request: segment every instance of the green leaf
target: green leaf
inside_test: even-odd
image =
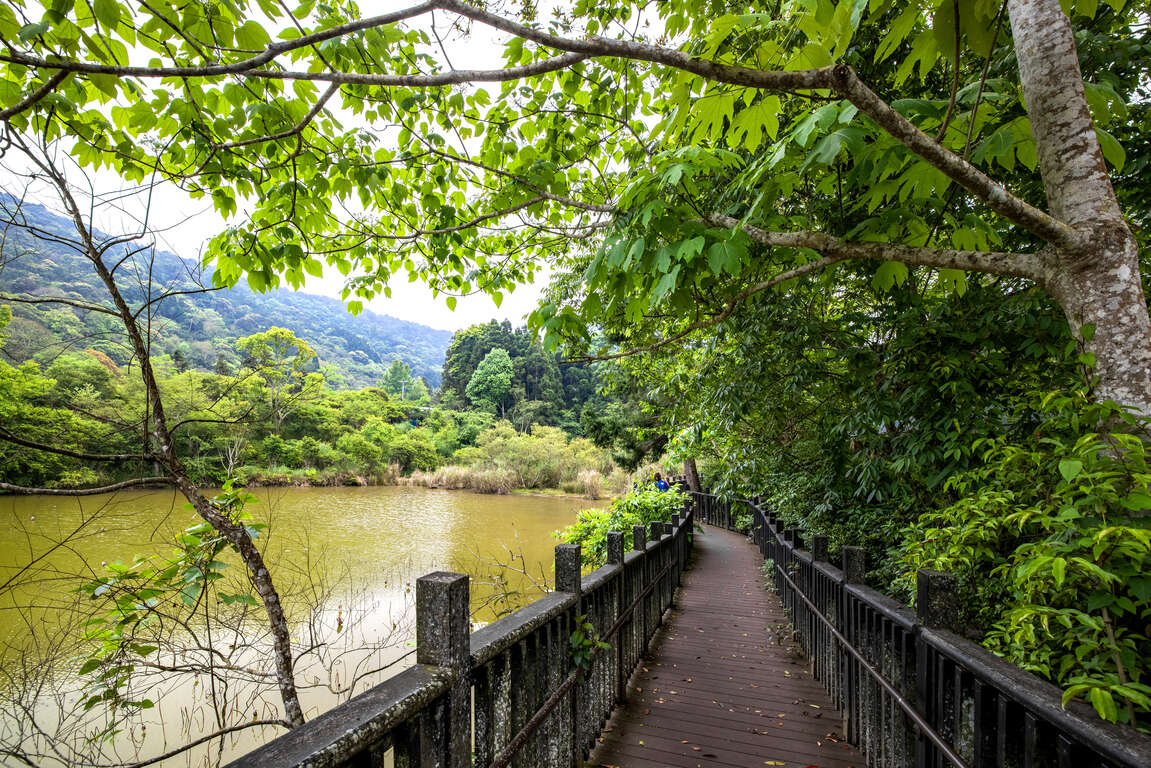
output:
[[[1059,471],[1065,481],[1069,482],[1079,475],[1083,467],[1083,462],[1075,459],[1064,459],[1059,461]]]
[[[1096,132],[1104,158],[1113,169],[1117,172],[1121,172],[1125,164],[1125,152],[1121,144],[1108,132],[1096,126]]]
[[[879,292],[888,292],[896,285],[902,286],[908,275],[908,268],[904,263],[893,261],[887,261],[882,264],[873,277],[873,285]]]
[[[1115,723],[1118,719],[1118,709],[1110,692],[1097,687],[1090,690],[1089,697],[1091,703],[1102,719]]]
[[[257,22],[253,20],[249,20],[236,29],[235,34],[236,43],[242,48],[249,50],[262,50],[272,41],[266,30]]]
[[[93,5],[93,11],[96,17],[103,25],[109,29],[114,29],[119,23],[121,16],[121,9],[116,0],[94,0]]]

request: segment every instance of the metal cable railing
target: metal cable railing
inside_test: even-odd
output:
[[[753,501],[731,502],[709,494],[694,494],[699,521],[731,530],[742,525],[765,559],[775,562],[772,577],[796,635],[810,659],[812,672],[842,709],[845,737],[866,755],[869,766],[930,768],[994,766],[1008,768],[1048,765],[1064,768],[1146,768],[1151,765],[1151,739],[1135,730],[1101,721],[1087,705],[1073,701],[1064,709],[1059,688],[995,656],[956,633],[956,581],[950,574],[920,571],[916,611],[864,585],[864,550],[845,545],[840,568],[829,562],[827,537],[813,536],[806,549],[800,530],[786,529],[772,511]],[[748,517],[736,513],[746,504]]]

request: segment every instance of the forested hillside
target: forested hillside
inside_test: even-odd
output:
[[[353,317],[339,300],[282,289],[258,295],[241,283],[231,289],[170,296],[157,304],[151,330],[154,354],[169,354],[179,369],[232,370],[240,361],[236,339],[276,326],[286,328],[305,338],[317,353],[320,366],[330,366],[329,383],[336,387],[358,388],[378,383],[392,360],[401,359],[434,388],[440,385],[441,365],[453,333],[366,311]],[[42,235],[34,238],[27,229],[12,229],[0,267],[0,294],[67,297],[83,302],[97,302],[106,296],[93,271],[75,269],[77,263],[64,246],[52,242],[53,233],[69,233],[70,223],[37,204],[24,204],[23,214]],[[130,352],[121,341],[121,331],[116,317],[57,305],[15,305],[4,352],[13,362],[36,358],[46,362],[68,350],[97,349],[119,365],[129,361]],[[211,272],[197,272],[195,265],[169,252],[157,251],[152,262],[152,292],[186,290],[211,284]],[[130,275],[120,277],[132,299],[143,298],[142,287],[149,279],[142,271],[147,260],[136,258]]]

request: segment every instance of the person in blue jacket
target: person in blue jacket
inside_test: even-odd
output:
[[[667,481],[663,479],[661,473],[656,472],[655,477],[655,485],[659,491],[666,491],[670,489],[670,487]]]

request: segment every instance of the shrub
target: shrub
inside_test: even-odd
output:
[[[1151,470],[1148,466],[1148,444],[1133,432],[1147,433],[1148,427],[1112,403],[1092,404],[1084,393],[1053,393],[1042,398],[1036,408],[1040,420],[1030,437],[1016,442],[1003,437],[977,441],[976,450],[983,450],[983,466],[947,481],[962,498],[947,508],[925,514],[908,531],[902,558],[904,586],[909,593],[916,570],[924,567],[950,571],[959,577],[969,621],[988,630],[984,642],[990,650],[1065,687],[1064,700],[1085,696],[1104,719],[1135,724],[1139,713],[1151,712],[1151,639],[1146,632],[1151,613]]]
[[[582,562],[585,566],[598,567],[606,561],[606,550],[607,534],[614,531],[630,534],[635,524],[647,526],[654,521],[670,521],[672,515],[681,512],[687,496],[677,490],[659,491],[648,485],[619,498],[606,508],[587,509],[579,512],[575,523],[557,532],[557,537],[564,542],[581,545]]]

